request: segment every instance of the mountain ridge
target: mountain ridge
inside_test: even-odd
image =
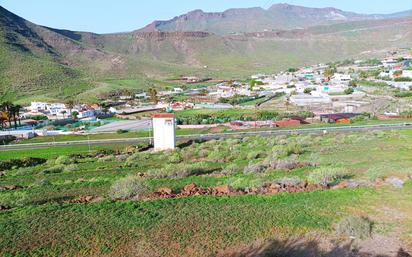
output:
[[[412,18],[376,19],[334,23],[327,25],[318,25],[307,28],[289,29],[270,31],[256,31],[222,35],[208,31],[156,31],[146,32],[138,30],[130,32],[103,34],[56,29],[34,24],[0,7],[0,85],[0,100],[18,100],[26,102],[33,100],[46,100],[75,98],[93,101],[101,94],[125,87],[136,90],[142,90],[150,86],[163,87],[168,84],[165,80],[183,75],[191,75],[224,79],[235,79],[246,78],[254,72],[273,72],[288,68],[358,57],[363,53],[368,52],[368,58],[379,55],[383,49],[402,47],[411,47],[412,37]],[[243,12],[246,10],[231,9],[230,14]],[[204,15],[197,11],[194,15]],[[324,12],[335,10],[329,9]]]
[[[398,18],[412,15],[412,10],[390,14],[360,14],[352,12],[343,11],[334,7],[316,8],[293,5],[282,3],[273,5],[267,9],[259,7],[243,8],[234,8],[226,10],[222,12],[205,12],[199,9],[191,11],[185,14],[173,18],[169,20],[156,20],[137,31],[144,32],[163,31],[161,32],[182,31],[201,31],[210,32],[221,35],[237,33],[245,33],[265,31],[271,31],[302,28],[307,28],[313,26],[350,21],[394,18]]]

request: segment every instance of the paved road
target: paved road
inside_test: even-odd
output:
[[[115,132],[118,130],[138,131],[139,130],[149,129],[151,126],[151,120],[133,120],[129,121],[116,121],[106,125],[93,129],[91,132],[95,133],[98,132]]]
[[[387,124],[375,125],[353,126],[330,127],[324,128],[309,128],[303,129],[281,130],[256,131],[252,132],[233,132],[225,133],[203,134],[198,134],[177,136],[177,141],[192,140],[207,140],[225,138],[236,137],[240,138],[250,136],[262,136],[264,137],[268,136],[283,135],[300,134],[315,133],[319,134],[328,133],[344,133],[362,131],[390,130],[407,129],[412,129],[412,124],[406,123],[400,124]],[[61,142],[39,143],[28,144],[8,145],[0,146],[0,151],[23,150],[29,150],[54,147],[100,145],[121,144],[132,144],[151,141],[151,138],[147,137],[140,138],[129,138],[115,139],[93,140],[85,140]]]

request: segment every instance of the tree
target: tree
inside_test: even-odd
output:
[[[71,113],[72,116],[74,120],[77,120],[79,115],[79,112],[75,111]]]
[[[159,100],[157,95],[158,93],[156,89],[152,87],[153,88],[149,88],[148,93],[149,93],[149,97],[150,101],[154,103],[155,104],[156,104],[160,101]]]
[[[73,109],[75,104],[73,100],[68,100],[65,104],[69,111],[69,113],[72,113],[72,109]]]
[[[6,124],[8,120],[8,116],[7,112],[0,112],[0,126],[3,130],[7,125]]]
[[[335,67],[331,65],[330,67],[329,65],[329,67],[325,69],[324,74],[324,76],[330,79],[336,72],[337,71],[336,68],[337,67]]]
[[[352,80],[349,82],[349,86],[354,88],[358,86],[357,85],[356,81]]]
[[[347,88],[344,92],[345,94],[349,95],[354,93],[354,89],[351,87]]]
[[[65,116],[67,112],[68,111],[64,110],[60,112],[62,113],[60,114],[63,114],[63,119],[65,119]]]
[[[21,125],[20,120],[20,109],[23,107],[19,105],[12,105],[11,107],[12,111],[11,116],[12,114],[13,118],[15,129],[17,129],[17,121],[19,121],[19,125]]]
[[[200,94],[205,95],[209,94],[209,91],[206,89],[201,89],[200,92]]]
[[[1,110],[2,110],[7,113],[7,120],[9,124],[9,128],[13,127],[12,126],[12,118],[14,114],[13,115],[14,110],[14,106],[10,101],[9,103],[8,101],[1,104]]]
[[[305,88],[304,91],[305,94],[312,94],[310,93],[314,90],[311,88]]]

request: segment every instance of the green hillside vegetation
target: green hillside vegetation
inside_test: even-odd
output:
[[[322,238],[337,239],[343,235],[336,234],[349,229],[337,226],[342,220],[365,217],[372,222],[372,234],[390,236],[393,232],[407,247],[411,240],[407,224],[411,222],[410,194],[412,190],[412,184],[408,181],[403,188],[394,189],[390,186],[353,188],[296,193],[284,193],[272,195],[207,196],[195,196],[172,199],[131,200],[121,201],[111,200],[112,195],[127,193],[127,185],[137,185],[144,195],[166,186],[176,193],[191,182],[202,188],[229,185],[235,189],[258,187],[269,181],[324,183],[333,185],[348,178],[357,183],[363,184],[391,177],[406,179],[411,175],[410,149],[412,138],[410,131],[369,132],[320,136],[315,135],[237,138],[185,144],[175,151],[158,153],[141,152],[135,147],[104,146],[92,149],[90,153],[86,147],[74,147],[8,152],[9,159],[32,156],[48,159],[46,163],[29,167],[3,168],[0,187],[19,186],[13,190],[0,191],[0,205],[12,207],[0,212],[0,254],[5,256],[14,255],[70,256],[80,253],[87,256],[104,255],[116,256],[121,255],[180,256],[185,255],[198,256],[213,255],[221,251],[230,251],[242,245],[247,246],[258,240],[272,239],[285,240],[292,234],[296,237]],[[89,195],[95,202],[76,203],[75,199],[81,199]],[[371,231],[362,231],[354,237],[368,236]],[[129,184],[137,174],[144,174],[143,178]],[[388,210],[406,215],[389,215]],[[308,163],[302,166],[295,166],[299,163]],[[271,167],[272,163],[283,166]],[[125,185],[124,190],[119,185]]]

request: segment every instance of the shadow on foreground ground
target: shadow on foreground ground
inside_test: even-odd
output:
[[[402,248],[390,254],[374,254],[362,252],[355,248],[352,243],[350,243],[336,247],[331,250],[327,251],[322,250],[317,241],[312,241],[290,240],[282,241],[272,240],[259,247],[254,247],[235,253],[233,252],[229,254],[222,254],[226,257],[411,257],[411,255],[402,249]]]

